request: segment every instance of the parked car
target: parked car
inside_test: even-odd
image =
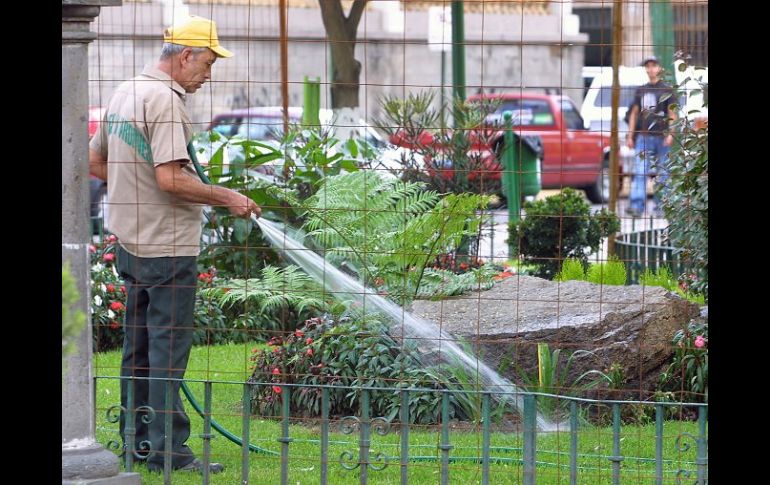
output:
[[[227,137],[240,136],[248,140],[260,141],[277,147],[283,135],[283,107],[255,107],[233,110],[215,115],[207,129],[215,131]],[[377,153],[376,158],[369,160],[362,159],[361,163],[368,163],[372,169],[383,170],[390,172],[397,171],[401,166],[401,161],[404,157],[409,155],[406,148],[393,145],[379,132],[364,120],[359,120],[357,126],[359,134],[359,138],[368,143]],[[319,109],[320,128],[334,136],[334,126],[333,111],[329,109]],[[288,122],[293,125],[300,123],[302,119],[303,107],[288,107]]]
[[[539,137],[543,147],[543,155],[541,168],[541,182],[544,189],[568,187],[584,189],[589,199],[596,204],[609,201],[609,173],[608,140],[600,133],[596,133],[585,129],[584,122],[573,101],[568,96],[523,92],[478,95],[467,98],[469,102],[491,100],[499,103],[493,112],[486,118],[491,122],[502,124],[503,113],[510,110],[513,115],[514,132],[521,136]],[[497,152],[496,146],[501,142],[503,133],[501,131],[492,149]]]

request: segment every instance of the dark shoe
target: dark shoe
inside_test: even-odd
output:
[[[202,474],[204,469],[204,463],[197,458],[183,467],[179,468],[178,471],[193,471]],[[208,467],[210,473],[215,474],[222,472],[224,470],[224,466],[220,463],[209,463]]]
[[[641,211],[638,210],[630,207],[626,209],[626,214],[633,217],[640,217],[641,215]]]

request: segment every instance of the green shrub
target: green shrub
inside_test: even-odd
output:
[[[440,389],[444,387],[442,374],[437,367],[423,366],[415,345],[397,342],[389,335],[387,326],[372,316],[341,317],[337,323],[329,317],[308,319],[302,328],[281,337],[273,337],[265,350],[255,349],[253,357],[254,369],[250,382],[273,383],[269,385],[254,386],[252,392],[252,410],[264,416],[280,416],[282,384],[303,384],[301,388],[291,388],[290,411],[293,416],[316,417],[320,415],[321,389],[313,386],[324,384],[335,386],[369,386],[389,389],[370,391],[371,415],[392,419],[397,416],[402,404],[399,389],[413,387]],[[410,393],[410,423],[429,424],[438,422],[441,410],[441,394],[427,391]],[[362,390],[332,386],[329,393],[331,416],[358,415]],[[450,397],[450,418],[466,419],[456,395]]]
[[[611,256],[607,262],[595,264],[591,264],[587,276],[587,281],[598,284],[609,285],[616,285],[621,286],[626,284],[627,276],[625,265],[614,256]]]
[[[554,281],[559,281],[564,282],[573,280],[582,281],[586,281],[586,276],[583,263],[579,260],[574,258],[568,258],[563,263],[561,271],[554,277]]]
[[[588,254],[598,251],[602,239],[620,230],[620,221],[616,215],[604,209],[591,215],[590,205],[577,190],[566,188],[558,194],[524,204],[525,216],[520,220],[509,224],[509,239],[516,253],[522,256],[524,261],[538,265],[536,276],[552,278],[559,272],[562,261],[568,258],[578,259],[586,266]]]

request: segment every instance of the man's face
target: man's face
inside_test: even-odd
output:
[[[645,69],[647,74],[650,79],[659,78],[660,74],[661,74],[662,68],[660,64],[656,62],[650,61],[645,64]]]
[[[184,88],[187,93],[195,93],[211,76],[211,69],[217,57],[210,49],[194,55],[191,50],[184,49],[180,55],[180,60],[182,68],[177,82]]]

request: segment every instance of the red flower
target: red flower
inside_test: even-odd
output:
[[[274,386],[276,385],[272,386],[272,390],[277,394],[280,394],[282,392],[282,388],[279,386]]]
[[[111,262],[115,260],[115,255],[112,253],[107,253],[103,255],[103,260],[106,262]]]
[[[114,292],[115,290],[115,286],[112,284],[107,284],[106,287],[107,291],[110,292]]]
[[[125,308],[123,304],[124,303],[122,303],[118,301],[112,301],[114,302],[110,303],[110,309],[114,311],[120,311],[124,309]]]
[[[313,350],[312,348],[308,348],[306,352],[307,357],[308,356],[312,356],[313,354]]]
[[[110,243],[113,243],[117,241],[117,237],[113,234],[111,234],[107,237],[107,241]]]
[[[306,345],[309,345],[313,343],[313,339],[309,337],[306,340]]]
[[[90,245],[89,246],[89,252],[92,253],[96,253],[96,247],[92,244]]]
[[[120,324],[119,323],[115,321],[111,321],[109,324],[109,328],[113,330],[117,330],[120,326]]]
[[[121,286],[120,288],[121,292],[123,292],[125,294],[127,292],[125,286]]]
[[[273,369],[272,374],[275,375],[280,375],[280,371],[277,367]]]
[[[296,330],[295,332],[295,336],[297,337],[301,337],[304,336],[304,332],[300,330]]]

